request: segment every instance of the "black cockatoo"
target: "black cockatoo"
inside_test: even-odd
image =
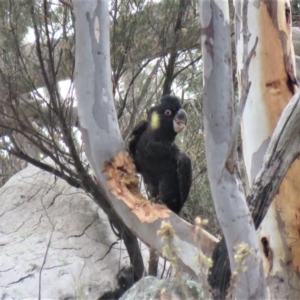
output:
[[[151,108],[148,114],[148,120],[141,121],[133,130],[129,144],[129,151],[134,161],[138,173],[142,175],[150,195],[164,203],[169,209],[178,214],[182,208],[188,196],[192,179],[191,163],[190,159],[185,153],[181,152],[174,142],[176,135],[185,127],[187,120],[187,114],[181,107],[178,97],[167,95],[161,98],[161,104]]]

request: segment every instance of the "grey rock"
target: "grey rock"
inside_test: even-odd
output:
[[[122,267],[129,265],[128,256],[124,246],[117,242],[109,252],[110,246],[117,241],[111,230],[106,216],[92,200],[80,189],[73,188],[60,179],[48,173],[30,165],[11,178],[0,190],[0,299],[37,299],[39,294],[39,280],[42,299],[96,299],[106,292],[116,288],[116,275]]]
[[[201,286],[199,283],[186,279],[182,278],[176,278],[160,279],[153,277],[149,276],[142,279],[130,288],[119,300],[133,300],[137,299],[142,300],[193,300],[206,299],[207,295],[204,294]]]

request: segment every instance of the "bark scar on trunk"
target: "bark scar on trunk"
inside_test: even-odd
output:
[[[286,21],[287,25],[290,25],[291,23],[291,10],[288,4],[289,3],[285,3],[285,13]]]
[[[261,240],[262,245],[263,247],[263,251],[265,255],[268,260],[269,264],[269,273],[272,269],[273,265],[273,252],[269,245],[269,241],[266,237],[262,237]]]
[[[119,200],[124,202],[127,206],[139,219],[142,222],[152,223],[159,218],[168,218],[171,212],[166,206],[151,202],[141,195],[139,188],[139,180],[134,163],[128,152],[123,152],[119,151],[111,161],[106,163],[104,168],[103,173],[107,175],[107,184],[112,194]]]

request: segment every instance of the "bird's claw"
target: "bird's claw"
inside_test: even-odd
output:
[[[152,203],[160,204],[164,204],[163,203],[160,199],[159,196],[157,196],[153,198],[150,200]]]

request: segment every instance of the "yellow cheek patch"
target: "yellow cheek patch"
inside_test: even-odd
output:
[[[160,120],[159,116],[157,112],[153,112],[151,116],[151,120],[150,125],[151,129],[154,130],[158,129],[160,125]]]

